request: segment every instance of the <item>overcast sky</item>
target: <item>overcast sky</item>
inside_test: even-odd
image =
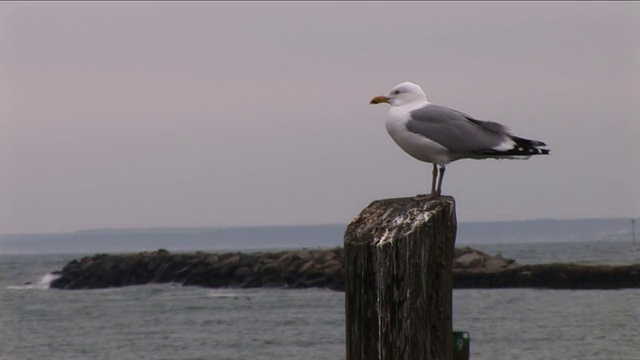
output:
[[[524,161],[460,160],[449,165],[442,190],[456,198],[458,221],[492,221],[549,218],[640,217],[640,3],[518,3],[316,2],[312,3],[128,2],[1,2],[0,11],[0,233],[70,231],[91,228],[347,223],[374,199],[429,193],[431,167],[406,155],[387,135],[384,124],[388,105],[369,106],[369,100],[403,81],[421,84],[431,102],[461,110],[481,119],[497,121],[514,128],[519,135],[547,142],[553,154]]]

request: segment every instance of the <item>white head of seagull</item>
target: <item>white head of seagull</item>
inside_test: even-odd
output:
[[[394,87],[388,94],[374,97],[369,104],[389,103],[391,107],[386,120],[387,131],[394,141],[408,154],[419,160],[433,164],[431,193],[428,198],[439,196],[441,192],[442,182],[445,170],[445,165],[453,161],[466,158],[475,159],[497,158],[514,159],[526,159],[533,155],[548,155],[550,150],[542,148],[546,146],[543,142],[518,137],[507,127],[499,123],[479,120],[459,111],[429,103],[423,90],[416,83],[404,82]]]
[[[376,97],[371,100],[370,104],[376,104],[384,102],[388,103],[393,106],[402,106],[415,103],[426,103],[427,99],[425,94],[421,87],[411,82],[404,82],[391,89],[389,93],[385,95]]]

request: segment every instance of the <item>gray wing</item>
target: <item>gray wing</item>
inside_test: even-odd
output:
[[[482,153],[492,150],[510,137],[511,133],[510,129],[498,123],[477,120],[461,112],[445,107],[430,104],[410,112],[410,119],[407,124],[407,129],[414,133],[422,135],[456,153]]]

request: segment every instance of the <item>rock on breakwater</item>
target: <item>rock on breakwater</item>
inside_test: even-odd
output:
[[[92,289],[169,282],[216,288],[223,287],[285,287],[296,288],[319,287],[342,290],[344,286],[343,252],[340,248],[325,250],[302,250],[265,253],[228,253],[222,254],[198,252],[191,254],[171,253],[162,249],[155,252],[144,252],[135,254],[113,255],[102,254],[71,261],[60,272],[60,277],[51,283],[51,288],[66,289]]]
[[[226,287],[248,288],[259,287],[304,288],[312,287],[344,290],[344,252],[342,248],[328,249],[308,249],[263,253],[170,253],[166,250],[118,255],[98,254],[69,262],[62,270],[53,272],[60,277],[51,282],[50,287],[60,289],[93,289],[157,283],[174,283],[215,288]],[[453,270],[454,288],[510,288],[601,289],[640,288],[640,264],[623,266],[560,264],[518,265],[514,260],[505,258],[499,254],[492,256],[472,248],[455,248]]]
[[[640,264],[628,265],[588,265],[555,263],[557,264],[543,264],[515,266],[498,271],[478,270],[454,270],[454,288],[535,288],[558,289],[607,289],[640,288]]]

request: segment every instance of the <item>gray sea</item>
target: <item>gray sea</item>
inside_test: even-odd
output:
[[[61,269],[69,260],[80,258],[83,254],[0,255],[0,359],[341,359],[345,357],[344,293],[317,289],[294,290],[278,289],[209,289],[168,284],[139,286],[105,290],[67,291],[47,289],[52,277],[48,272]],[[470,332],[471,359],[569,359],[640,360],[640,289],[618,290],[566,290],[502,289],[498,290],[454,290],[454,329]],[[522,263],[570,262],[613,264],[640,263],[640,245],[619,241],[509,244],[478,244],[472,246],[493,254],[499,252]]]

